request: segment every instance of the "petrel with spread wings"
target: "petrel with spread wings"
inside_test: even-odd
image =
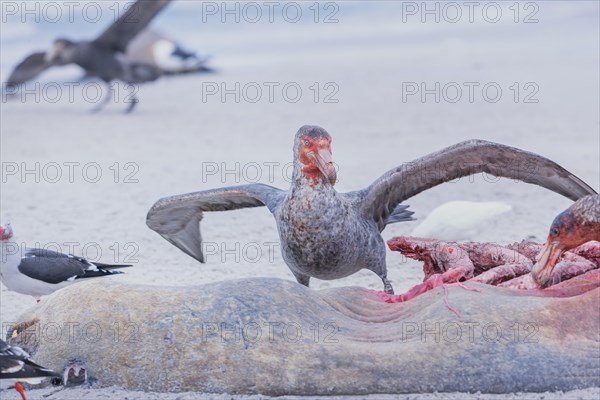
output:
[[[299,283],[308,286],[310,277],[328,280],[346,277],[362,269],[371,270],[381,278],[387,293],[394,293],[388,278],[385,259],[386,249],[381,233],[388,224],[411,219],[409,211],[400,203],[421,192],[448,181],[481,172],[500,177],[508,177],[541,186],[574,200],[595,192],[591,187],[559,165],[541,156],[505,145],[479,140],[468,140],[390,170],[365,189],[342,194],[335,190],[336,172],[332,161],[331,137],[323,128],[316,126],[304,126],[296,133],[294,144],[294,166],[291,188],[286,191],[262,184],[255,184],[209,190],[163,198],[155,203],[147,215],[147,225],[177,247],[200,262],[204,262],[199,224],[205,211],[222,211],[253,207],[266,206],[275,217],[280,237],[283,258]]]
[[[50,67],[71,64],[76,64],[85,70],[87,76],[96,77],[107,83],[108,91],[103,100],[94,111],[98,111],[112,99],[112,89],[109,83],[115,80],[133,84],[146,82],[155,80],[162,75],[162,70],[157,66],[145,63],[133,62],[124,56],[128,45],[171,0],[138,0],[96,39],[89,41],[73,41],[62,38],[55,40],[50,50],[46,52],[37,52],[30,55],[17,65],[7,80],[6,85],[7,89],[17,86],[32,79]],[[127,112],[132,111],[138,101],[133,92]]]

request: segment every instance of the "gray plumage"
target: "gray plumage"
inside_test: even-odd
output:
[[[347,193],[338,193],[333,186],[337,174],[332,169],[330,145],[331,138],[325,130],[316,126],[302,126],[296,135],[294,145],[294,167],[292,184],[287,192],[266,185],[258,184],[217,189],[164,198],[155,203],[147,215],[147,225],[189,255],[204,263],[199,224],[204,211],[223,211],[249,207],[266,206],[273,214],[277,224],[284,260],[299,282],[308,286],[310,277],[322,279],[336,279],[350,275],[364,268],[373,271],[382,279],[386,293],[394,292],[387,278],[385,243],[380,234],[387,224],[411,219],[409,211],[400,203],[425,190],[453,179],[483,172],[496,176],[511,178],[538,185],[575,200],[588,194],[595,193],[593,189],[559,165],[541,156],[505,145],[479,140],[468,140],[390,170],[365,189]]]
[[[113,265],[94,262],[93,263],[82,257],[78,257],[70,254],[66,254],[44,249],[34,248],[26,248],[23,257],[18,266],[19,272],[31,278],[46,282],[52,284],[56,284],[75,279],[80,279],[120,274],[124,272],[111,270],[114,269],[129,267],[132,265],[117,264]]]
[[[554,162],[536,154],[508,146],[482,140],[469,140],[446,148],[395,168],[387,172],[367,188],[355,193],[361,200],[364,217],[373,217],[382,230],[385,225],[385,219],[398,203],[426,190],[445,182],[478,173],[485,173],[498,177],[504,177],[544,187],[575,201],[584,196],[596,192],[580,179]]]
[[[36,77],[47,69],[53,65],[51,63],[46,61],[46,52],[37,52],[29,55],[14,68],[6,83],[7,87],[17,86]]]
[[[262,184],[252,184],[193,193],[163,198],[154,205],[148,214],[147,223],[149,227],[157,232],[167,240],[187,254],[201,262],[205,262],[201,245],[202,240],[199,228],[199,223],[203,217],[202,211],[223,211],[254,207],[265,206],[273,213],[284,196],[285,192],[276,188]]]

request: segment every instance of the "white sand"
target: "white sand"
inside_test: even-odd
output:
[[[208,262],[202,266],[144,226],[146,211],[161,196],[255,181],[256,165],[260,166],[261,182],[287,188],[283,168],[290,162],[293,135],[302,124],[320,124],[334,136],[333,157],[339,167],[338,191],[351,191],[366,186],[389,168],[468,138],[488,139],[526,149],[555,160],[598,190],[600,173],[598,74],[598,4],[585,3],[584,11],[564,4],[564,16],[542,2],[538,24],[480,24],[476,26],[432,24],[423,32],[421,24],[405,25],[385,14],[365,19],[354,15],[333,25],[290,26],[290,43],[285,30],[270,36],[268,26],[257,33],[248,27],[248,39],[240,45],[240,36],[221,32],[222,54],[213,42],[213,64],[222,70],[218,75],[169,78],[139,88],[140,105],[132,115],[122,115],[125,104],[112,104],[98,115],[87,112],[94,105],[83,102],[3,102],[1,113],[1,155],[4,174],[15,165],[21,172],[2,178],[1,212],[9,213],[19,240],[29,246],[58,244],[68,252],[67,242],[76,242],[71,250],[94,259],[98,245],[104,262],[122,261],[134,250],[135,267],[115,279],[151,285],[190,285],[243,277],[275,277],[294,280],[272,243],[277,241],[276,227],[266,208],[206,215],[202,223],[203,237],[212,250],[241,249],[237,252],[208,255]],[[455,199],[508,202],[514,209],[483,232],[480,239],[505,243],[533,237],[541,242],[554,216],[572,202],[541,188],[509,180],[490,183],[480,176],[437,187],[409,200],[416,217],[423,217],[438,204]],[[433,83],[497,82],[505,93],[498,103],[487,103],[476,89],[475,102],[418,101],[418,95],[402,102],[402,82]],[[71,389],[57,392],[53,388],[29,391],[29,399],[91,399],[114,398],[145,399],[254,399],[258,397],[181,394],[152,394],[110,389]],[[370,398],[431,399],[592,399],[600,395],[597,389],[561,393],[492,395],[432,394]],[[234,101],[232,94],[222,103],[217,95],[201,100],[206,83],[231,86],[255,82],[263,87],[263,99],[255,103]],[[421,265],[388,252],[389,277],[399,293],[420,281]],[[34,303],[32,298],[7,291],[2,285],[0,316],[3,328]],[[372,272],[364,271],[337,281],[311,281],[313,289],[356,285],[380,290],[381,282]],[[297,83],[304,91],[298,103],[286,102],[278,88],[271,104],[264,82]],[[539,88],[537,104],[514,103],[509,86],[534,82]],[[3,51],[2,77],[18,57],[38,47],[31,43]],[[412,231],[416,222],[390,226],[382,233],[385,239]],[[237,162],[243,174],[202,175],[215,166],[234,169]],[[339,86],[335,104],[322,102],[329,81]],[[87,180],[94,178],[94,166],[99,165],[103,177],[93,184],[82,177],[82,166],[89,165]],[[315,103],[310,88],[317,81],[321,88],[321,101]],[[30,169],[40,162],[40,174],[21,175],[23,167]],[[67,163],[76,162],[73,183],[69,182]],[[124,183],[126,175],[134,170],[137,183]],[[53,184],[57,164],[61,166],[63,177]],[[2,393],[2,398],[17,398],[17,393]],[[115,162],[121,172],[114,184]],[[275,163],[273,175],[265,163]],[[120,249],[115,261],[114,248]]]

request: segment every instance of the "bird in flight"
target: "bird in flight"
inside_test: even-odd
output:
[[[99,111],[113,99],[113,90],[110,83],[117,80],[128,84],[130,92],[126,112],[131,112],[138,102],[135,92],[135,84],[152,81],[160,77],[165,71],[154,62],[138,62],[135,57],[125,57],[128,46],[140,32],[144,30],[155,16],[169,4],[171,0],[138,0],[99,36],[93,40],[75,41],[63,38],[56,39],[50,49],[45,52],[37,52],[28,56],[16,66],[7,80],[5,86],[7,93],[14,93],[18,86],[34,78],[49,68],[71,64],[76,64],[84,70],[87,77],[95,77],[105,82],[108,90],[104,97],[92,111]],[[177,47],[168,44],[166,39],[160,42],[154,43],[138,42],[130,52],[136,53],[139,44],[146,44],[153,52],[155,44],[163,52],[169,49],[173,52],[178,52]]]

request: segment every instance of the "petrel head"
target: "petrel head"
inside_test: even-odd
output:
[[[574,213],[572,207],[557,215],[550,228],[546,243],[544,247],[537,256],[536,263],[532,270],[533,278],[545,288],[550,283],[550,278],[557,263],[563,253],[584,243],[593,239],[595,235],[591,224],[586,224]]]
[[[10,240],[13,236],[13,231],[11,226],[10,223],[5,223],[7,224],[0,225],[0,240],[3,241]]]
[[[59,38],[54,41],[52,46],[49,51],[45,55],[45,61],[60,65],[68,64],[68,63],[72,62],[73,54],[76,47],[76,43],[64,38]]]
[[[321,181],[323,176],[332,185],[336,183],[337,175],[332,159],[331,144],[332,138],[322,127],[306,125],[300,128],[295,137],[295,152],[297,159],[301,164],[302,172],[309,182],[315,183]]]

